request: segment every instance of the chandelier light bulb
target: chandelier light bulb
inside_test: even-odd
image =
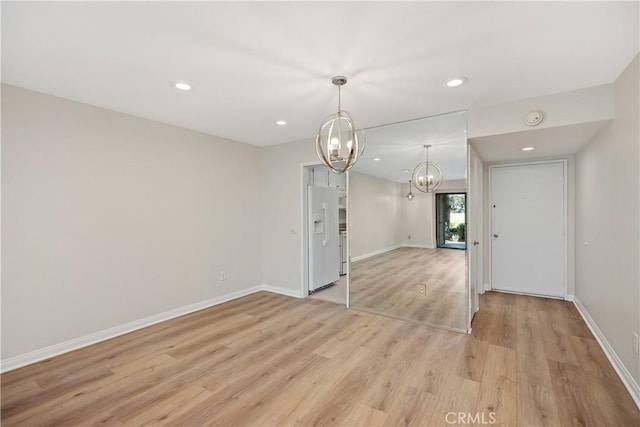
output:
[[[432,192],[438,189],[442,183],[444,178],[440,166],[433,162],[430,162],[428,152],[430,145],[424,145],[425,151],[425,162],[418,164],[414,170],[413,175],[413,184],[419,191],[427,193]]]
[[[410,202],[415,197],[411,190],[412,184],[412,180],[409,180],[409,191],[407,195],[405,196]]]
[[[357,125],[348,112],[341,109],[341,86],[347,83],[347,78],[343,76],[336,76],[332,78],[332,83],[338,87],[338,112],[329,116],[321,123],[316,139],[316,151],[319,158],[323,164],[330,168],[333,172],[338,174],[343,173],[350,169],[362,155],[364,150],[364,132]]]

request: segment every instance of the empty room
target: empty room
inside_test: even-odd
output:
[[[0,2],[1,33],[1,155],[0,420],[3,426],[317,426],[433,426],[478,425],[527,426],[640,426],[640,1],[514,2],[243,1],[233,2]]]

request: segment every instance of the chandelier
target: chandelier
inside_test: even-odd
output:
[[[347,83],[347,78],[343,76],[336,76],[331,79],[332,83],[338,87],[338,112],[329,116],[321,123],[316,139],[316,151],[320,160],[335,173],[340,174],[345,172],[351,168],[362,154],[364,150],[364,132],[357,125],[348,112],[341,109],[341,86]]]
[[[405,196],[409,201],[414,200],[412,199],[416,196],[412,193],[411,189],[412,185],[412,180],[409,180],[409,192]]]
[[[419,191],[427,193],[432,192],[439,188],[441,186],[443,179],[443,175],[441,167],[433,162],[429,162],[429,157],[428,152],[431,145],[424,145],[426,154],[425,157],[425,162],[418,164],[413,171],[413,184]]]

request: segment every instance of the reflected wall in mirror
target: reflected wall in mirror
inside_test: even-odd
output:
[[[350,307],[460,331],[467,331],[469,293],[466,252],[464,243],[466,223],[464,197],[467,191],[467,162],[466,111],[367,129],[367,153],[352,170],[349,177],[350,217]],[[429,161],[439,165],[444,177],[442,185],[434,192],[422,192],[411,182],[414,169],[425,161],[425,145],[430,145],[428,153]],[[440,200],[441,210],[436,210],[436,196]],[[441,194],[457,195],[453,197],[437,196]]]

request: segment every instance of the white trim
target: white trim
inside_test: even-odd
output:
[[[0,372],[6,372],[65,353],[91,345],[153,325],[159,323],[204,309],[264,290],[280,293],[273,288],[263,285],[248,288],[181,307],[130,322],[53,345],[0,361]]]
[[[297,291],[292,289],[273,286],[266,284],[262,284],[259,290],[265,291],[296,298],[303,298],[302,294],[299,290]]]
[[[568,294],[565,298],[565,300],[571,302],[575,302],[575,296],[571,294]]]
[[[534,292],[522,291],[519,290],[517,291],[508,290],[496,289],[495,292],[510,294],[517,295],[531,296],[534,297],[551,299],[562,300],[566,300],[566,297],[554,295],[542,294]]]
[[[401,247],[415,248],[430,249],[434,249],[436,248],[432,245],[413,244],[402,244]]]
[[[369,258],[375,256],[391,251],[398,249],[403,246],[399,244],[391,247],[385,248],[369,253],[354,257],[351,258],[351,262],[355,262]]]
[[[640,409],[640,387],[626,368],[609,343],[604,335],[600,330],[595,322],[586,309],[578,299],[574,298],[574,304],[580,314],[600,345],[605,354],[636,404]]]
[[[472,321],[475,314],[479,309],[479,294],[484,293],[483,287],[484,273],[484,216],[484,163],[480,157],[473,148],[469,140],[467,140],[467,180],[466,205],[467,235],[466,239],[467,243],[471,243],[476,240],[480,245],[467,246],[468,250],[468,283],[469,307],[468,326],[471,331]],[[475,276],[475,280],[473,294],[471,290],[471,278]]]
[[[300,252],[301,282],[300,295],[308,295],[308,240],[307,217],[308,213],[307,200],[307,183],[305,177],[305,172],[307,167],[316,166],[323,164],[319,161],[311,161],[309,162],[304,162],[300,164],[300,230]]]
[[[347,257],[346,274],[345,278],[346,282],[346,300],[345,304],[346,308],[350,308],[351,301],[350,300],[350,292],[351,270],[351,258],[350,254],[351,248],[351,244],[350,242],[351,236],[350,232],[351,228],[351,207],[350,202],[351,198],[350,193],[350,181],[351,179],[349,170],[346,173],[346,195],[347,199],[346,212],[347,217],[346,240],[346,253]]]
[[[492,289],[490,285],[485,283],[483,286],[483,293],[489,291],[493,290]]]
[[[433,192],[433,194],[454,194],[467,193],[468,189],[465,187],[453,187],[449,188],[445,188],[443,189],[441,188]]]

